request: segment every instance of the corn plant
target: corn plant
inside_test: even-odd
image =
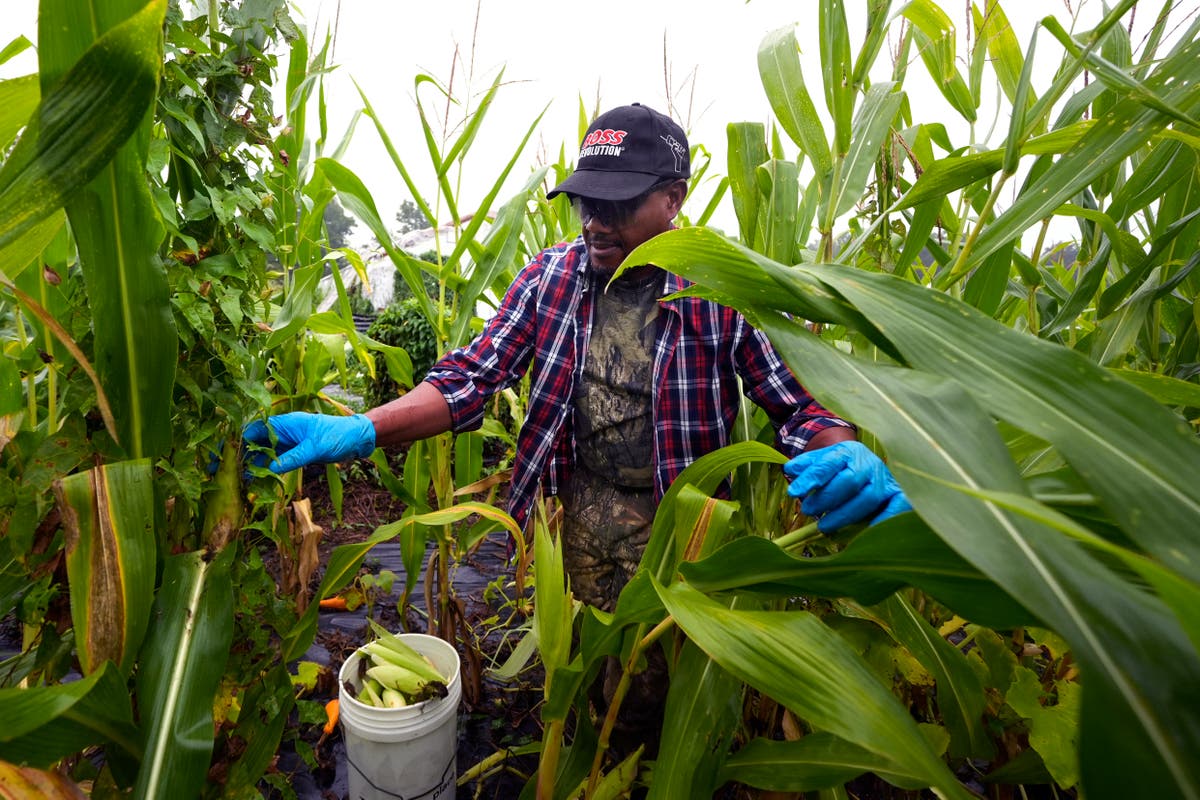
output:
[[[282,649],[304,603],[306,577],[281,590],[265,569],[256,530],[312,538],[311,521],[285,488],[264,480],[246,498],[239,444],[241,425],[271,398],[265,386],[270,307],[264,246],[283,254],[300,251],[276,245],[259,183],[272,117],[269,98],[274,39],[298,34],[280,1],[210,6],[192,20],[162,0],[91,5],[49,0],[40,7],[39,74],[5,82],[4,136],[7,156],[0,170],[0,263],[4,328],[2,473],[0,614],[14,613],[24,629],[23,652],[4,663],[1,694],[12,715],[0,741],[0,759],[44,767],[60,761],[71,776],[141,796],[234,794],[252,790],[277,751],[294,697]],[[100,773],[81,753],[98,745],[105,751]],[[307,373],[314,380],[329,371],[318,364]]]
[[[429,203],[417,187],[368,98],[361,93],[365,114],[373,120],[397,173],[411,193],[414,202],[435,232],[434,261],[426,262],[402,251],[395,245],[367,186],[356,174],[333,159],[317,159],[316,168],[336,191],[343,205],[373,233],[411,291],[418,308],[435,333],[439,354],[468,342],[481,325],[475,311],[479,304],[495,305],[521,265],[550,241],[546,237],[562,226],[543,201],[539,213],[531,216],[528,208],[542,184],[547,168],[533,171],[517,194],[493,211],[501,190],[542,115],[533,121],[473,213],[464,214],[456,185],[468,153],[503,85],[501,73],[495,77],[475,107],[465,102],[459,129],[439,135],[431,120],[439,118],[431,109],[437,101],[447,103],[447,113],[459,103],[459,94],[430,75],[420,74],[413,81],[429,159],[437,181],[433,203]],[[482,432],[440,436],[410,445],[401,476],[396,478],[383,456],[375,459],[386,484],[409,505],[404,520],[379,528],[377,536],[404,529],[401,546],[407,582],[400,603],[403,607],[424,565],[429,572],[427,604],[431,617],[430,629],[447,640],[472,641],[452,590],[451,571],[456,557],[502,526],[489,514],[459,535],[446,524],[430,525],[429,520],[460,519],[476,504],[457,500],[461,495],[493,488],[498,479],[482,477],[483,436],[499,437],[511,444],[516,434],[492,418]],[[507,418],[521,419],[523,403],[517,392],[505,392]],[[438,222],[446,214],[456,237],[446,242]],[[436,297],[426,291],[424,275],[437,279]],[[438,547],[425,566],[426,545],[431,535]],[[474,681],[466,685],[469,699],[474,697]],[[523,551],[524,540],[518,533],[515,537]],[[460,95],[471,97],[469,85]],[[436,101],[423,99],[432,91]]]
[[[695,282],[691,290],[738,308],[768,335],[816,399],[862,426],[862,435],[885,453],[917,512],[831,538],[771,510],[770,488],[733,506],[710,497],[714,477],[735,470],[744,493],[748,464],[777,467],[784,459],[765,445],[745,441],[696,462],[665,496],[639,573],[622,594],[614,617],[582,625],[577,688],[587,684],[593,657],[619,652],[619,640],[673,623],[671,688],[649,797],[706,796],[729,779],[770,791],[832,792],[868,772],[903,791],[927,787],[940,797],[964,797],[1017,784],[1050,783],[1095,797],[1198,796],[1200,745],[1191,713],[1200,666],[1193,528],[1197,525],[1195,410],[1195,211],[1196,27],[1165,4],[1136,55],[1127,28],[1134,2],[1118,3],[1092,30],[1070,33],[1071,21],[1047,16],[1023,49],[994,0],[971,8],[972,46],[963,57],[950,15],[933,2],[868,3],[867,27],[855,54],[841,2],[821,2],[815,30],[823,71],[817,79],[801,70],[792,28],[768,35],[758,52],[762,82],[775,113],[773,136],[759,123],[731,123],[729,181],[740,229],[739,241],[696,226],[668,232],[631,254],[629,264],[655,262]],[[911,56],[918,56],[970,138],[957,146],[929,108],[916,108],[903,88]],[[1012,119],[1002,142],[990,146],[975,139],[987,66]],[[786,734],[759,735],[737,700],[743,683],[782,706]],[[1066,265],[1048,241],[1056,217],[1078,222],[1077,261]],[[1062,64],[1047,81],[1033,72],[1032,54],[1053,38]],[[900,46],[890,81],[871,80],[888,29]],[[556,798],[581,784],[579,760],[560,758]],[[827,130],[813,100],[822,94],[833,126]],[[584,735],[570,746],[594,753],[598,743]],[[594,779],[583,796],[602,796]],[[784,135],[801,153],[787,157]]]

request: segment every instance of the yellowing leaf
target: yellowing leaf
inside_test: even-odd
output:
[[[1029,740],[1032,747],[1038,752],[1050,773],[1061,787],[1070,788],[1078,782],[1079,774],[1077,754],[1078,748],[1080,688],[1076,683],[1061,682],[1056,686],[1057,702],[1046,705],[1042,704],[1043,689],[1036,675],[1029,669],[1019,668],[1013,684],[1006,696],[1006,703],[1029,722]]]

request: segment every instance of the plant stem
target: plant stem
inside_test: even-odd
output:
[[[950,271],[950,278],[952,282],[960,278],[965,271],[966,263],[976,241],[987,221],[997,200],[1001,190],[1011,175],[1011,173],[1001,172],[996,185],[990,193],[983,209],[979,215],[967,238],[964,242]]]
[[[655,642],[666,632],[672,629],[675,625],[675,620],[669,615],[642,638],[639,644],[639,649],[644,650]]]
[[[780,548],[788,550],[816,539],[823,535],[818,529],[818,522],[814,521],[802,527],[776,538],[774,541]]]
[[[31,428],[36,428],[38,420],[38,410],[36,390],[36,375],[31,371],[26,378],[26,384],[28,423]],[[30,344],[22,314],[18,308],[14,311],[15,329],[20,346],[23,351]]]
[[[636,640],[612,698],[609,703],[598,741],[597,747],[584,796],[585,800],[592,798],[597,788],[600,770],[604,755],[608,748],[611,735],[620,707],[631,685],[635,667],[640,656],[666,632],[675,626],[674,617],[668,616],[645,635]]]
[[[537,800],[553,800],[553,791],[556,777],[558,757],[561,749],[563,726],[563,720],[552,720],[544,741],[542,756],[539,764],[536,796]]]
[[[1032,284],[1027,287],[1028,291],[1027,300],[1027,321],[1031,334],[1038,337],[1040,329],[1040,316],[1037,304],[1037,284]],[[1035,273],[1040,262],[1046,236],[1051,219],[1046,217],[1042,222],[1031,259],[1032,267]]]
[[[219,11],[218,13],[219,4],[218,0],[209,0],[208,6],[209,46],[213,45],[216,33],[219,31]]]
[[[473,780],[482,778],[506,761],[510,755],[510,751],[506,749],[496,751],[462,773],[456,781],[456,786],[462,786]]]

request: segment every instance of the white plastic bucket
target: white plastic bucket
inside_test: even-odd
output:
[[[405,633],[396,635],[407,644],[430,659],[441,674],[449,676],[447,697],[425,701],[401,708],[377,708],[358,701],[346,691],[347,681],[357,690],[361,687],[357,668],[363,652],[357,651],[345,661],[339,673],[339,715],[344,735],[348,773],[348,800],[450,800],[456,793],[457,710],[461,695],[460,660],[454,647],[440,638],[423,634]]]

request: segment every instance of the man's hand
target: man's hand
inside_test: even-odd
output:
[[[335,463],[350,458],[361,458],[369,456],[377,446],[374,425],[366,416],[359,414],[347,417],[300,412],[294,412],[270,417],[266,422],[256,420],[247,425],[243,432],[243,438],[250,443],[267,447],[271,446],[268,424],[277,437],[276,452],[278,457],[268,465],[272,472],[280,474],[311,464]]]
[[[829,533],[848,525],[867,520],[874,523],[912,508],[903,491],[881,459],[862,443],[855,441],[843,441],[827,447],[805,452],[786,463],[783,468],[786,475],[793,479],[788,489],[790,496],[802,498],[801,507],[805,514],[817,518],[819,531]]]

